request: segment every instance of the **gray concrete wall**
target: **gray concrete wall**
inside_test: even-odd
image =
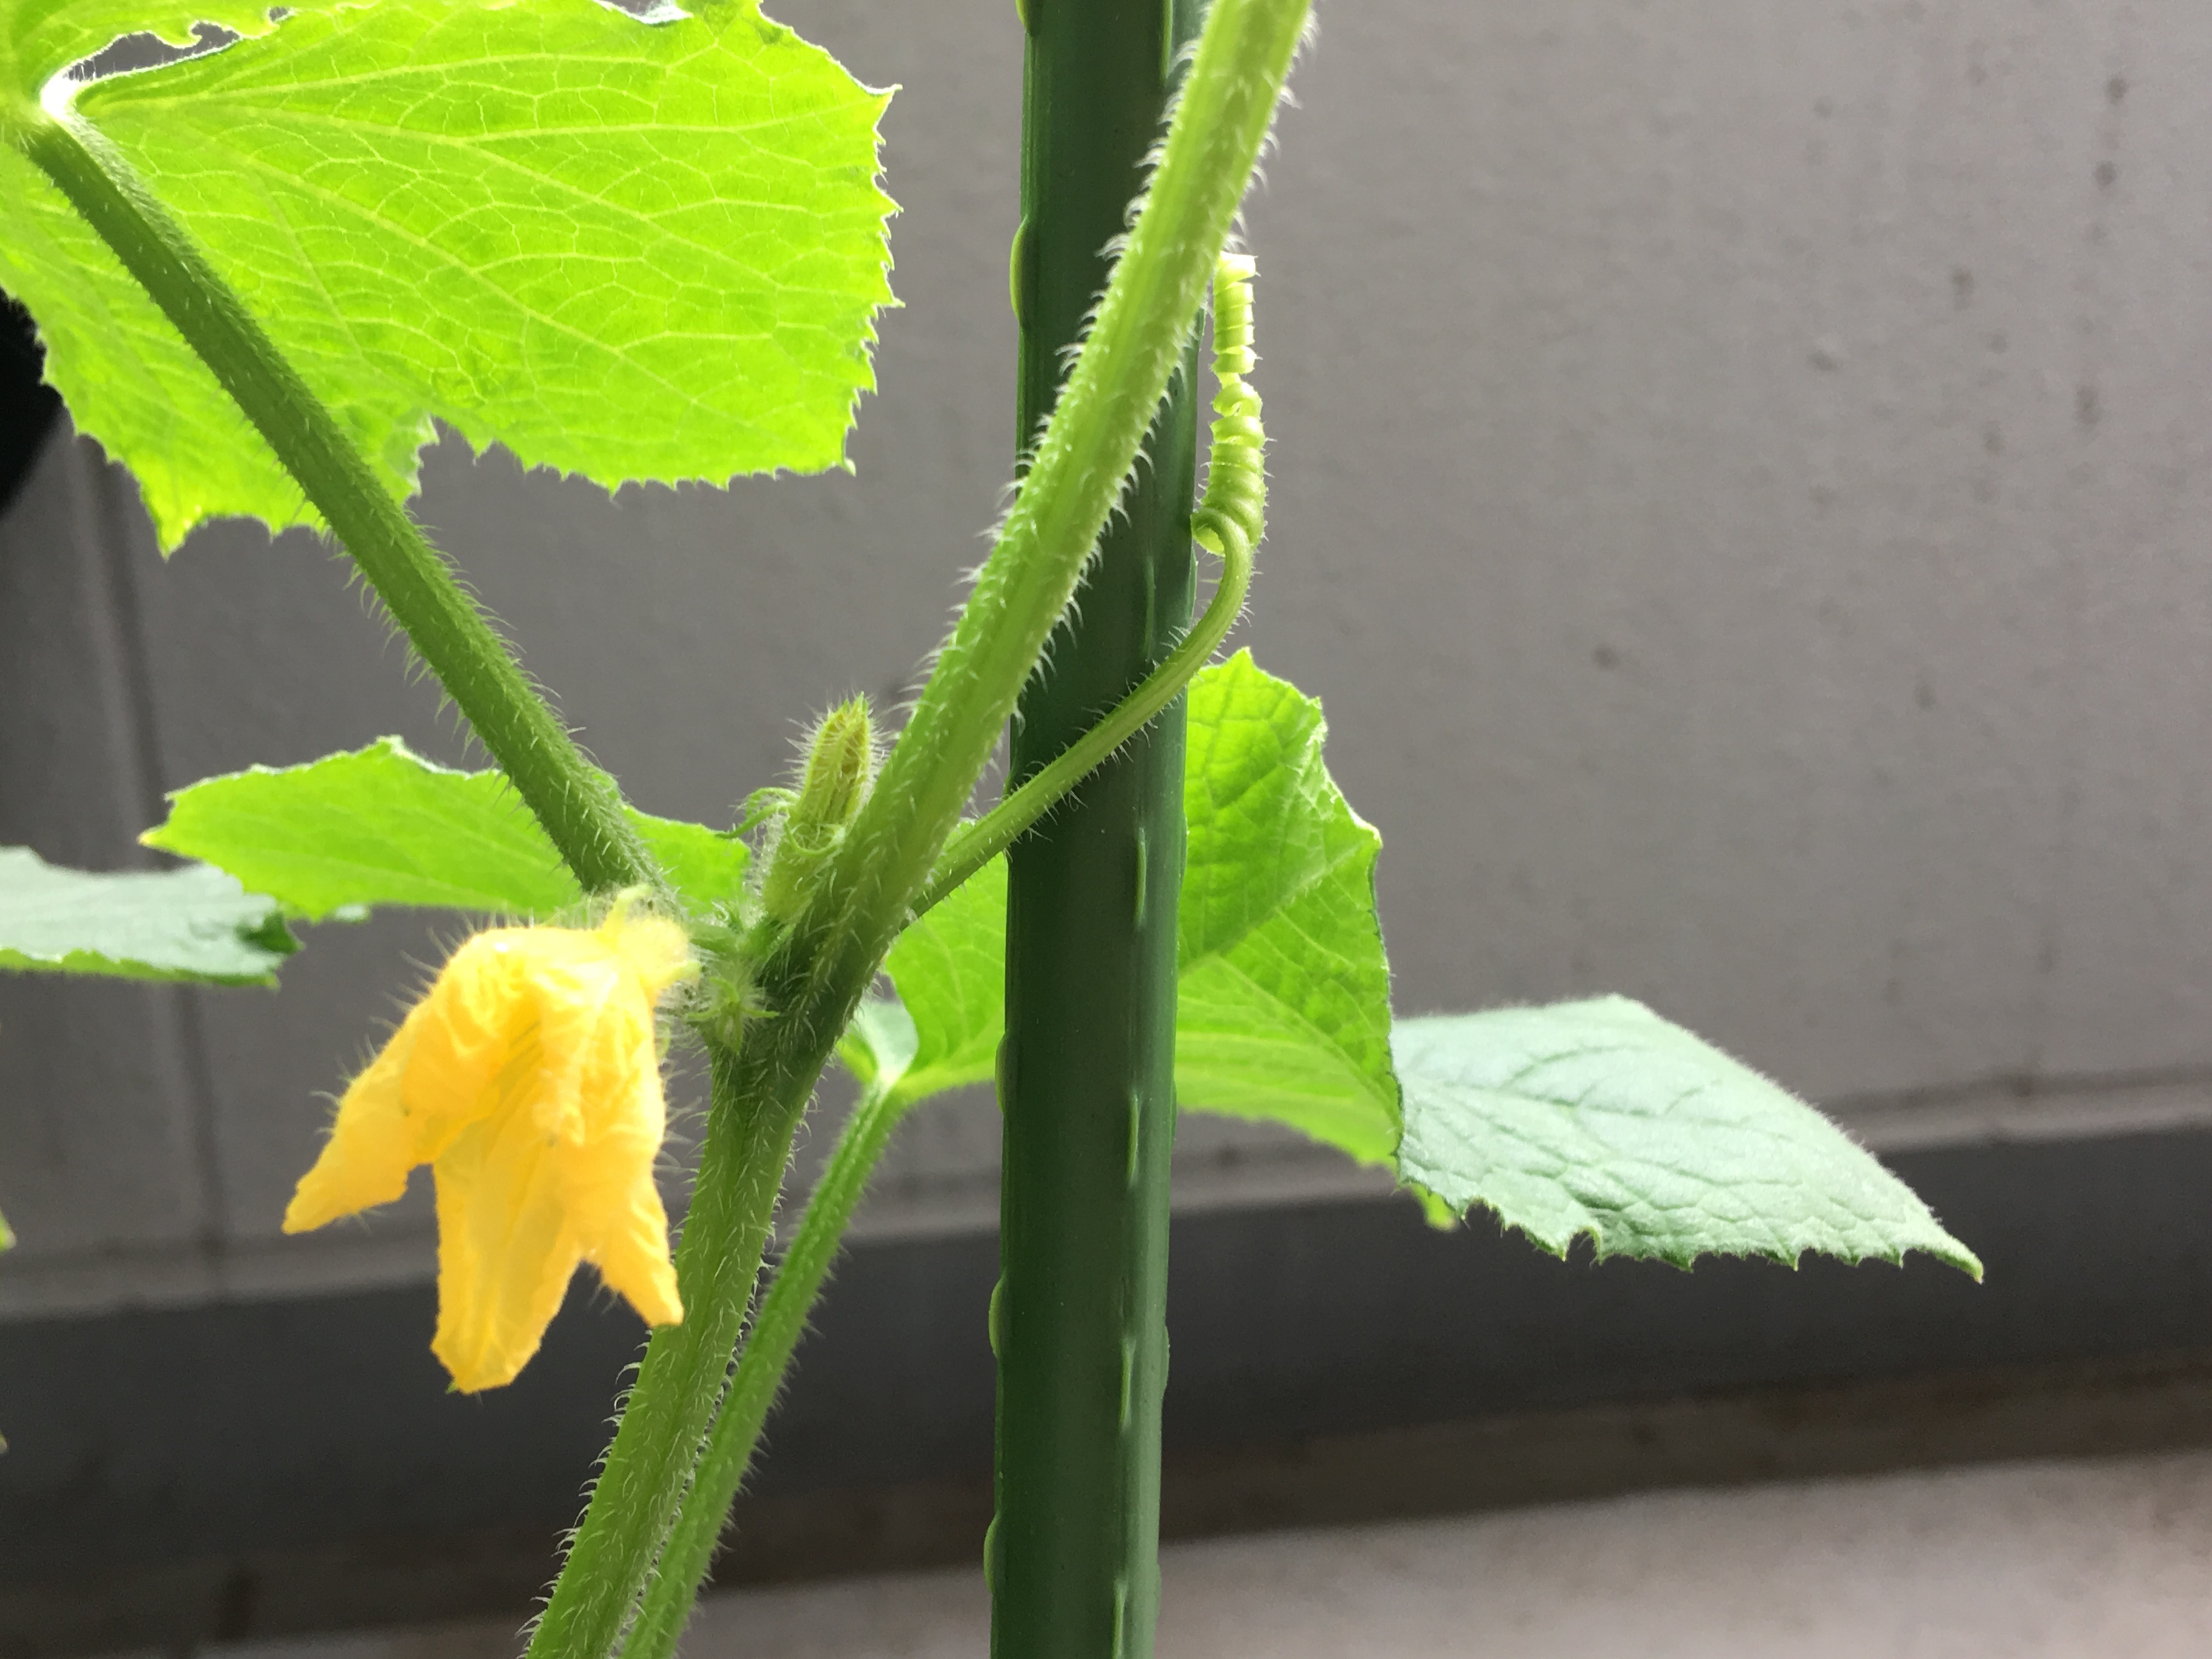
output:
[[[1326,699],[1338,777],[1387,838],[1381,889],[1402,1006],[1412,1012],[1613,988],[1650,1000],[1803,1090],[1909,1126],[1922,1095],[2035,1079],[2091,1127],[2153,1086],[2185,1118],[2212,1097],[2212,589],[2202,545],[2212,507],[2212,17],[2181,2],[1662,7],[1619,0],[1507,9],[1449,0],[1334,0],[1250,212],[1277,495],[1248,636],[1264,664]],[[1009,472],[1012,355],[1003,273],[1013,216],[1020,42],[1005,0],[945,8],[788,0],[778,12],[900,93],[887,125],[898,292],[854,448],[858,476],[605,495],[447,444],[432,456],[419,511],[510,625],[593,750],[652,811],[715,817],[785,764],[800,720],[852,690],[893,697],[938,635]],[[275,1223],[340,1080],[440,934],[406,919],[316,933],[276,997],[0,981],[0,1202],[24,1243],[0,1268],[0,1310],[329,1286],[427,1271],[420,1211],[312,1242],[278,1243]],[[162,564],[122,483],[82,446],[58,445],[0,531],[0,836],[79,864],[125,861],[161,790],[248,763],[292,763],[392,731],[448,757],[464,747],[324,549],[217,526]],[[880,1224],[967,1224],[988,1214],[992,1115],[974,1102],[914,1126]],[[1215,1196],[1236,1194],[1216,1137],[1191,1145]],[[1284,1182],[1326,1182],[1292,1156],[1268,1153]]]

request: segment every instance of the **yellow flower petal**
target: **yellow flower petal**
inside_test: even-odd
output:
[[[463,1391],[507,1382],[536,1351],[579,1263],[588,1259],[650,1323],[678,1322],[683,1315],[653,1170],[666,1127],[654,1021],[659,996],[694,970],[680,926],[618,906],[596,930],[530,927],[490,930],[465,942],[375,1060],[345,1093],[330,1143],[296,1193],[284,1224],[296,1231],[399,1196],[415,1164],[434,1164],[440,1234],[440,1320],[433,1347]]]
[[[522,1112],[511,1111],[472,1126],[435,1162],[440,1245],[439,1318],[432,1348],[463,1392],[499,1386],[511,1380],[537,1350],[581,1257],[567,1221],[556,1151]]]

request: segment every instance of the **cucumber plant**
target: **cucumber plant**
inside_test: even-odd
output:
[[[1373,889],[1379,840],[1328,778],[1319,705],[1243,654],[1210,660],[1244,604],[1266,506],[1250,262],[1228,251],[1234,220],[1305,29],[1309,0],[1028,0],[1022,228],[1011,258],[1024,445],[1013,502],[906,720],[887,741],[865,702],[823,716],[794,785],[759,787],[728,826],[647,817],[592,763],[406,506],[433,424],[611,487],[842,465],[890,269],[876,125],[888,100],[746,0],[629,9],[571,0],[0,0],[0,285],[31,311],[76,426],[131,467],[165,552],[210,518],[240,515],[333,537],[496,764],[475,774],[431,765],[396,740],[192,784],[144,838],[179,861],[160,873],[75,872],[0,848],[0,968],[225,983],[271,983],[302,927],[386,906],[487,917],[342,1103],[335,1136],[294,1206],[299,1224],[380,1201],[430,1162],[441,1197],[441,1351],[460,1387],[494,1386],[526,1361],[576,1265],[591,1261],[657,1324],[531,1648],[564,1659],[673,1653],[781,1382],[872,1171],[906,1113],[945,1091],[995,1079],[1006,1115],[1001,1281],[988,1315],[1000,1370],[996,1519],[984,1549],[1000,1659],[1141,1659],[1153,1626],[1169,1152],[1178,1109],[1279,1122],[1395,1176],[1441,1225],[1480,1205],[1540,1247],[1689,1261],[1704,1253],[1976,1261],[1901,1185],[1807,1104],[1646,1008],[1619,998],[1414,1019],[1395,1017]],[[697,1044],[709,1074],[708,1124],[672,1273],[659,1200],[635,1172],[660,1136],[658,1042]],[[794,1133],[833,1060],[862,1092],[780,1262],[762,1267]],[[134,33],[196,51],[143,72],[101,73],[104,51]],[[1200,341],[1211,295],[1214,395],[1203,495],[1196,473]],[[1010,788],[981,817],[965,817],[994,745],[1016,715]],[[1194,624],[1194,545],[1221,568]]]

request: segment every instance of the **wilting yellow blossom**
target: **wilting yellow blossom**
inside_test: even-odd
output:
[[[440,1237],[440,1311],[433,1350],[464,1392],[507,1383],[535,1352],[580,1261],[587,1261],[653,1325],[679,1322],[683,1316],[653,1168],[665,1128],[654,1018],[659,995],[693,971],[684,932],[672,921],[618,906],[597,929],[511,927],[479,933],[463,944],[380,1053],[345,1092],[323,1155],[301,1181],[283,1223],[287,1232],[303,1231],[401,1196],[415,1164],[434,1164]]]

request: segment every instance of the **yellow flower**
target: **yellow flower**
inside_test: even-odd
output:
[[[680,1322],[683,1316],[653,1168],[665,1128],[654,1018],[659,995],[694,971],[684,933],[675,922],[617,906],[598,929],[514,927],[477,933],[461,946],[378,1056],[346,1091],[322,1156],[301,1181],[283,1222],[286,1233],[304,1231],[401,1196],[415,1164],[434,1164],[440,1243],[440,1311],[433,1350],[464,1392],[509,1382],[536,1351],[579,1263],[588,1260],[651,1325]]]

